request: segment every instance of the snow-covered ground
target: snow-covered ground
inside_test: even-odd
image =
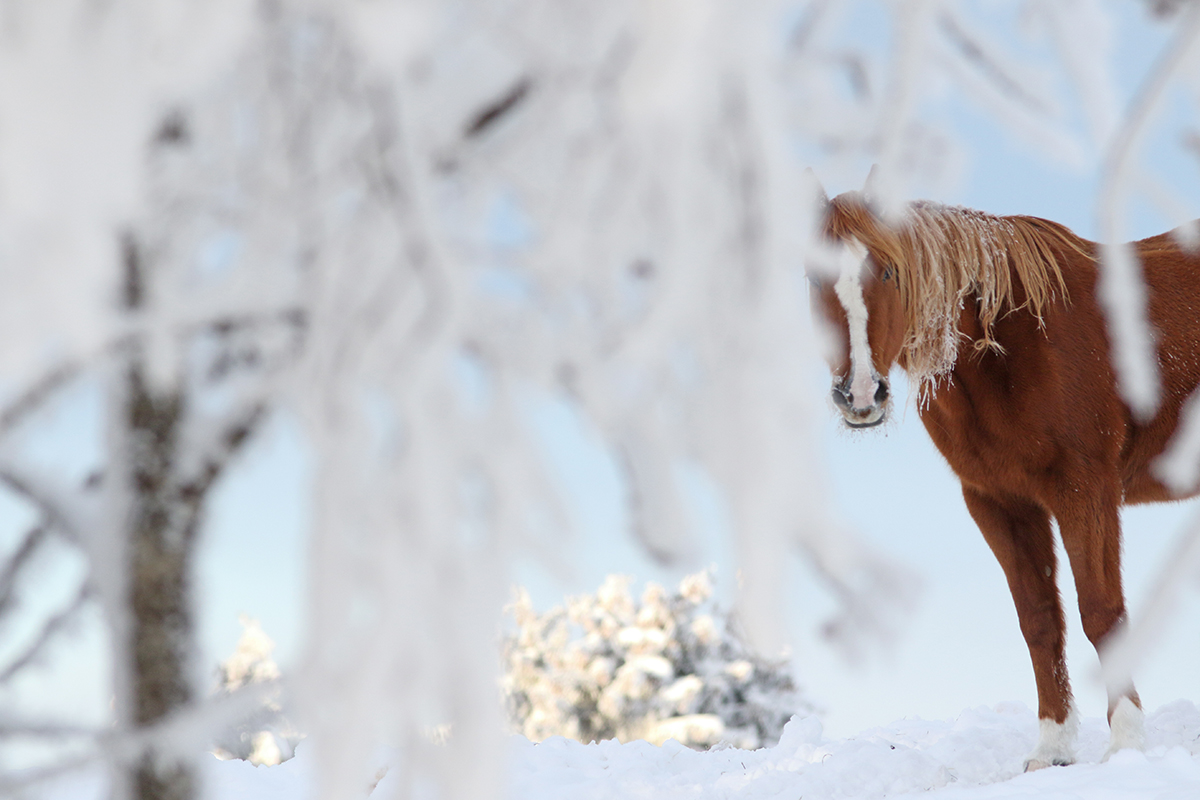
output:
[[[744,800],[816,798],[884,798],[920,792],[923,797],[960,799],[1025,797],[1110,799],[1200,797],[1200,710],[1183,700],[1149,715],[1147,752],[1122,751],[1104,764],[1098,763],[1107,747],[1107,728],[1102,720],[1090,719],[1083,723],[1079,750],[1080,764],[1022,775],[1023,761],[1035,744],[1037,723],[1033,712],[1021,705],[965,711],[954,721],[905,720],[843,740],[826,740],[816,719],[791,721],[777,747],[750,752],[729,750],[700,753],[670,743],[658,749],[643,743],[583,745],[563,740],[518,745],[511,797],[526,800],[605,798],[737,798]]]
[[[511,741],[510,800],[727,800],[781,800],[902,797],[918,793],[929,800],[987,800],[1035,797],[1056,800],[1169,800],[1200,797],[1200,710],[1190,701],[1177,701],[1148,715],[1146,752],[1124,751],[1099,764],[1107,745],[1107,727],[1102,719],[1083,720],[1077,764],[1022,775],[1022,761],[1035,744],[1037,724],[1034,713],[1019,703],[965,711],[952,721],[907,719],[839,741],[825,738],[817,719],[792,720],[777,746],[753,751],[731,749],[697,752],[671,741],[660,748],[642,741],[623,744],[612,741],[588,745],[555,737],[537,745],[519,736]],[[305,748],[300,746],[297,757],[277,767],[256,767],[244,761],[212,761],[207,775],[211,800],[303,800],[310,796],[310,770]],[[42,796],[59,800],[86,800],[103,795],[98,781],[77,775]],[[363,800],[391,799],[399,775],[388,773],[372,791],[364,787]]]

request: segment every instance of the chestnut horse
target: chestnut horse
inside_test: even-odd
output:
[[[1073,763],[1077,723],[1064,656],[1065,624],[1058,588],[1051,517],[1057,522],[1075,581],[1084,631],[1098,651],[1126,618],[1120,567],[1120,505],[1176,499],[1151,469],[1178,425],[1181,405],[1200,382],[1200,255],[1187,253],[1166,233],[1136,243],[1149,294],[1149,316],[1156,329],[1162,387],[1159,411],[1148,421],[1137,421],[1117,392],[1105,319],[1096,301],[1097,246],[1053,222],[1029,216],[1000,216],[927,202],[910,203],[897,221],[884,222],[862,193],[850,192],[824,202],[822,247],[807,267],[815,316],[829,333],[834,402],[849,427],[872,427],[884,421],[890,408],[888,375],[894,365],[906,370],[917,393],[918,417],[960,481],[966,505],[1006,575],[1037,682],[1040,737],[1025,769]],[[1109,752],[1143,744],[1143,714],[1132,683],[1108,687]]]

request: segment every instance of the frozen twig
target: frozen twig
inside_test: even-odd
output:
[[[863,642],[893,643],[903,626],[903,619],[915,603],[919,587],[915,576],[898,564],[886,561],[868,551],[845,531],[838,533],[835,545],[819,539],[806,539],[799,543],[809,563],[839,604],[836,614],[822,625],[822,633],[831,644],[839,648],[847,659],[852,661],[861,658]]]
[[[308,326],[308,316],[306,308],[290,305],[263,312],[224,314],[186,322],[181,328],[181,332],[186,336],[210,333],[225,336],[239,332],[256,330],[268,326],[283,324],[301,332]]]
[[[788,43],[790,48],[798,54],[806,51],[814,39],[821,23],[828,13],[832,4],[832,0],[815,0],[807,5],[804,15],[794,28]]]
[[[9,608],[12,602],[17,579],[21,570],[36,552],[38,548],[47,537],[48,529],[43,525],[38,525],[26,533],[20,545],[8,559],[3,569],[0,573],[0,615],[4,614]]]
[[[47,372],[0,412],[0,436],[7,434],[30,413],[43,405],[52,395],[80,373],[83,365],[79,362],[67,362]]]
[[[44,649],[57,633],[70,623],[73,618],[82,608],[91,595],[90,586],[83,584],[67,607],[46,621],[37,637],[27,646],[25,650],[0,671],[0,684],[9,680],[17,673],[35,661]]]
[[[1023,86],[1018,78],[1010,74],[995,56],[989,52],[984,43],[975,38],[963,25],[951,7],[942,9],[938,16],[938,26],[964,59],[989,81],[999,92],[1036,114],[1043,115],[1050,112],[1043,100],[1032,94]]]
[[[180,499],[190,507],[196,507],[202,502],[213,483],[221,474],[230,460],[265,419],[267,408],[263,402],[242,409],[221,427],[219,434],[209,437],[197,447],[201,452],[198,468],[191,475],[185,476],[178,490]]]
[[[48,489],[39,485],[38,481],[26,475],[18,474],[17,468],[13,465],[0,463],[0,482],[19,495],[25,498],[41,512],[47,526],[74,537],[79,533],[76,519],[69,515],[57,497]]]
[[[18,718],[5,717],[0,719],[0,739],[17,738],[57,739],[72,738],[97,738],[108,733],[106,729],[49,723],[35,720],[26,721]]]
[[[1151,14],[1164,19],[1169,18],[1175,14],[1183,7],[1189,4],[1195,5],[1195,0],[1143,0]]]

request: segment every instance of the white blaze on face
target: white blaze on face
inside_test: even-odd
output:
[[[845,311],[848,323],[851,368],[850,401],[852,409],[859,410],[872,407],[878,384],[874,374],[872,357],[867,334],[868,313],[865,303],[860,276],[868,254],[866,248],[856,239],[851,239],[846,245],[840,259],[838,280],[835,285],[835,292]]]

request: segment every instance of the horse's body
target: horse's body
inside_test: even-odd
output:
[[[918,413],[933,441],[961,481],[967,507],[1004,570],[1030,652],[1038,688],[1041,738],[1027,768],[1072,762],[1075,722],[1064,654],[1064,616],[1058,592],[1051,518],[1056,519],[1074,577],[1084,631],[1098,649],[1126,617],[1120,570],[1121,536],[1118,510],[1121,505],[1177,499],[1155,476],[1154,464],[1176,429],[1182,404],[1200,382],[1200,255],[1185,252],[1166,234],[1136,243],[1149,293],[1149,314],[1156,331],[1162,390],[1159,409],[1152,420],[1139,424],[1117,392],[1105,319],[1096,301],[1096,247],[1057,224],[1029,217],[998,217],[930,204],[913,204],[900,222],[885,226],[857,192],[827,202],[823,232],[837,259],[836,269],[809,268],[814,308],[834,331],[834,398],[849,426],[866,427],[883,422],[888,406],[887,374],[895,364],[907,370],[918,393]],[[1141,744],[1142,715],[1136,690],[1130,684],[1108,687],[1113,749]]]

